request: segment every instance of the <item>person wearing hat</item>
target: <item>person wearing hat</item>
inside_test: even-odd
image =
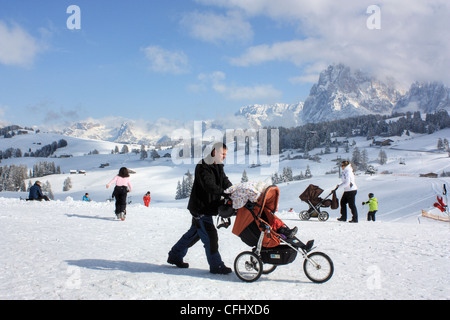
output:
[[[369,210],[367,218],[367,221],[374,221],[375,223],[375,214],[377,213],[378,209],[378,207],[377,198],[375,198],[373,193],[369,193],[368,198],[369,196],[369,200],[366,202],[362,202],[362,205],[366,205],[367,203],[369,206]]]
[[[46,201],[50,201],[50,199],[42,193],[41,184],[41,182],[40,181],[36,181],[34,185],[31,188],[30,187],[28,200],[33,201],[40,201],[44,200]]]
[[[344,187],[344,192],[341,198],[340,204],[341,206],[341,216],[338,221],[347,221],[347,203],[352,213],[352,219],[348,222],[357,223],[358,221],[358,214],[357,209],[355,203],[355,199],[357,192],[357,187],[355,183],[355,178],[352,167],[349,161],[341,161],[342,172],[341,179],[341,184],[337,185],[336,190],[341,187]]]

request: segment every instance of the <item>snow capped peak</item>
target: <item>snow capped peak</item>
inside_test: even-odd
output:
[[[235,115],[227,118],[204,121],[210,128],[228,128],[229,126],[259,128],[267,126],[295,127],[308,123],[314,123],[370,114],[378,114],[385,115],[393,112],[420,111],[424,113],[432,113],[442,109],[450,112],[450,88],[446,87],[441,83],[413,83],[408,93],[396,87],[394,79],[382,81],[361,70],[353,70],[342,63],[329,66],[321,72],[318,82],[311,88],[310,93],[306,101],[292,104],[281,103],[269,104],[254,104],[241,107]],[[170,136],[173,131],[180,128],[192,129],[192,124],[166,119],[159,119],[153,123],[120,118],[111,117],[98,120],[91,119],[75,123],[63,131],[64,135],[88,139],[102,140],[111,142],[144,144],[155,143],[164,136]]]
[[[403,93],[392,86],[382,82],[375,78],[360,70],[353,71],[348,67],[341,64],[330,66],[321,73],[318,83],[313,86],[305,103],[303,111],[303,118],[305,122],[315,122],[326,121],[368,114],[389,114]]]
[[[251,127],[256,128],[267,126],[280,126],[289,127],[301,125],[301,114],[303,107],[303,101],[296,104],[286,104],[278,103],[271,105],[258,105],[258,104],[242,107],[236,116],[243,116],[248,120]]]
[[[410,89],[407,94],[400,99],[395,108],[394,111],[403,112],[411,111],[410,112],[420,111],[424,113],[430,113],[441,110],[446,110],[450,112],[450,88],[446,87],[441,83],[434,82],[430,83],[422,83],[416,82],[412,84]]]

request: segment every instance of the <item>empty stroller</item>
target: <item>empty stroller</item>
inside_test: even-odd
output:
[[[313,250],[312,246],[313,242],[309,241],[307,244],[303,244],[298,238],[294,237],[287,238],[282,235],[275,232],[271,226],[277,218],[274,213],[278,205],[279,195],[279,189],[275,186],[270,186],[260,196],[257,203],[248,202],[245,206],[237,210],[236,219],[232,232],[236,235],[240,237],[242,241],[251,247],[253,247],[252,251],[241,252],[236,258],[234,264],[234,268],[235,272],[240,279],[247,282],[252,282],[258,280],[262,274],[268,274],[274,271],[280,265],[285,265],[293,262],[296,258],[298,253],[302,255],[304,259],[303,268],[306,275],[312,282],[321,283],[328,281],[332,277],[334,270],[333,262],[326,254],[319,252],[309,253]]]
[[[302,201],[306,202],[309,206],[309,210],[302,210],[299,214],[299,218],[302,220],[309,220],[311,217],[318,218],[319,221],[326,221],[330,218],[328,212],[319,210],[322,208],[326,208],[331,207],[331,209],[337,209],[339,204],[336,195],[336,188],[327,196],[323,199],[318,196],[325,190],[315,185],[310,184],[307,188],[299,197]],[[327,199],[333,194],[333,200]]]

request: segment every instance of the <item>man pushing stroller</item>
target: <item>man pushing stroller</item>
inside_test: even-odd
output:
[[[194,183],[188,205],[188,209],[192,216],[192,222],[189,229],[170,250],[167,262],[181,268],[188,268],[189,264],[183,261],[190,247],[191,247],[200,240],[203,242],[208,263],[210,267],[210,272],[214,274],[228,274],[232,272],[231,268],[225,266],[219,253],[218,236],[217,230],[214,225],[212,217],[218,214],[218,208],[225,189],[229,188],[232,184],[229,180],[224,171],[224,163],[227,153],[227,148],[224,143],[215,143],[210,154],[199,162],[196,167]]]

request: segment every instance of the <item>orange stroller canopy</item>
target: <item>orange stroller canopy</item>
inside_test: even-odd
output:
[[[276,210],[278,206],[279,196],[279,188],[275,186],[269,186],[262,194],[259,198],[257,204],[252,207],[246,206],[240,208],[237,212],[236,218],[232,232],[241,238],[244,242],[250,246],[256,246],[262,231],[266,231],[266,227],[272,224],[274,220],[273,214]],[[280,240],[275,236],[274,231],[265,235],[263,242],[263,247],[267,247],[269,248],[278,246],[280,244]]]

